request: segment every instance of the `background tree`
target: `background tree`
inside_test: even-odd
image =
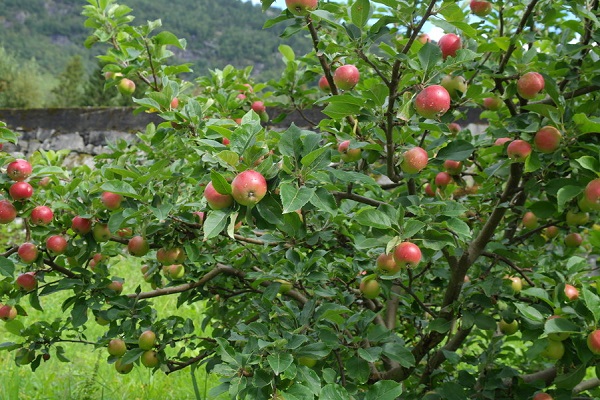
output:
[[[81,105],[84,101],[84,88],[87,77],[81,57],[75,56],[70,60],[62,73],[58,77],[58,83],[52,90],[53,97],[52,105],[56,107],[72,107]]]

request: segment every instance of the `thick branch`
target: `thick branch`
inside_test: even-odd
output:
[[[568,100],[584,95],[597,91],[600,91],[600,86],[596,85],[591,85],[586,87],[580,88],[573,91],[569,92],[563,94],[564,98]],[[546,104],[555,105],[554,100],[547,96],[545,99],[535,102],[529,104]]]
[[[426,383],[430,376],[432,372],[436,369],[446,360],[445,351],[453,352],[457,350],[463,343],[471,332],[472,328],[467,329],[459,329],[453,337],[440,349],[436,351],[434,355],[430,358],[425,371],[421,378],[421,382],[422,384]]]
[[[167,363],[169,369],[166,373],[167,375],[174,372],[185,368],[200,361],[214,353],[215,352],[206,350],[197,356],[183,362],[179,362],[169,361]]]
[[[358,195],[351,192],[333,192],[332,194],[337,200],[343,199],[347,199],[352,200],[369,205],[376,207],[387,204],[387,203],[383,202],[363,196]]]

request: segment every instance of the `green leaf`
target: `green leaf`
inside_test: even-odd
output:
[[[337,209],[337,205],[334,196],[328,191],[324,188],[320,187],[316,191],[314,195],[312,196],[310,201],[314,206],[323,211],[327,212],[331,214],[336,214],[338,210]]]
[[[131,364],[141,357],[141,355],[146,351],[138,347],[136,347],[126,352],[121,358],[121,364]]]
[[[377,362],[380,358],[382,352],[382,348],[378,347],[371,347],[367,348],[362,348],[358,349],[358,356],[368,362],[372,363]]]
[[[415,360],[414,356],[410,350],[400,343],[386,343],[383,347],[383,354],[392,360],[398,362],[402,366],[408,368],[412,368],[415,364]]]
[[[213,210],[208,212],[208,215],[206,219],[203,224],[204,240],[207,240],[217,236],[224,230],[227,224],[229,213],[221,210]]]
[[[364,208],[357,213],[354,219],[356,222],[362,225],[372,227],[379,229],[387,229],[391,228],[392,222],[388,215],[374,208]]]
[[[298,188],[293,183],[285,182],[280,185],[280,195],[283,207],[283,213],[290,213],[302,208],[305,204],[311,200],[315,192],[315,189],[304,186]]]
[[[213,169],[210,173],[213,186],[215,190],[219,193],[223,195],[231,195],[232,191],[231,185],[220,173]]]
[[[541,312],[539,311],[535,308],[525,304],[521,303],[515,303],[516,308],[517,308],[522,315],[526,318],[536,322],[541,322],[545,319]]]
[[[458,218],[451,218],[446,221],[445,222],[448,228],[449,229],[460,238],[464,240],[471,237],[471,232],[470,228],[468,224],[462,220]]]
[[[566,204],[571,200],[579,195],[583,191],[583,187],[577,186],[567,185],[558,190],[557,195],[558,207],[558,211],[561,212],[565,209]]]
[[[181,49],[183,49],[186,47],[184,45],[185,41],[180,41],[173,33],[166,31],[162,31],[154,37],[154,39],[158,45],[172,45]]]
[[[278,48],[279,51],[289,63],[295,60],[295,55],[293,50],[290,46],[283,44],[281,44]]]
[[[87,314],[88,308],[87,303],[84,298],[79,298],[76,303],[75,303],[71,313],[72,323],[73,327],[77,327],[83,325],[88,320]]]
[[[600,162],[596,158],[589,156],[584,156],[574,160],[583,168],[589,170],[599,175],[600,171]]]
[[[393,400],[402,394],[402,385],[398,382],[387,380],[383,380],[377,382],[369,387],[369,389],[366,394],[365,400]]]
[[[21,333],[25,328],[23,324],[20,320],[16,319],[14,320],[5,322],[4,324],[4,328],[9,332],[15,335],[20,336],[21,336]]]
[[[451,142],[440,150],[435,158],[442,160],[448,160],[461,161],[465,160],[470,157],[473,152],[475,148],[472,144],[464,140],[456,140]]]
[[[553,383],[558,387],[556,388],[571,390],[581,382],[585,378],[587,365],[584,362],[573,370],[566,370],[569,371],[565,374],[557,376]]]
[[[353,24],[361,28],[363,28],[369,19],[370,11],[370,0],[356,0],[351,8],[351,19]]]
[[[532,152],[525,162],[525,172],[528,173],[534,172],[541,168],[541,163],[537,152]]]
[[[546,219],[551,217],[556,211],[556,206],[554,203],[546,201],[539,201],[534,203],[529,206],[529,210],[533,212],[538,218]]]
[[[587,288],[583,288],[582,292],[583,296],[582,297],[585,304],[588,309],[593,315],[596,326],[600,320],[600,298],[594,293]]]
[[[288,353],[281,352],[276,354],[272,354],[267,357],[267,361],[275,374],[275,375],[279,375],[288,369],[293,362],[293,356]]]
[[[442,58],[442,53],[439,46],[432,43],[428,42],[418,51],[418,57],[422,68],[424,72],[424,79],[427,79],[428,73],[431,70],[437,65]]]
[[[583,133],[596,133],[600,132],[600,118],[596,117],[592,119],[588,118],[587,114],[580,113],[582,114],[577,114],[573,116],[573,120],[578,126],[579,130]]]
[[[547,320],[544,327],[544,334],[557,333],[573,333],[575,334],[581,332],[578,326],[572,322],[565,318],[559,317],[561,318],[555,318]]]
[[[427,226],[427,224],[419,220],[410,218],[412,219],[410,219],[406,220],[406,222],[403,228],[402,235],[403,239],[408,239],[414,236]]]
[[[12,260],[9,259],[5,257],[0,256],[0,274],[4,276],[9,278],[13,278],[15,270],[15,266]]]
[[[108,191],[137,199],[141,199],[141,196],[139,196],[133,187],[129,183],[118,180],[113,180],[105,182],[101,185],[100,189],[104,191]]]
[[[323,387],[319,396],[319,400],[350,400],[350,397],[347,391],[339,384],[332,383]]]

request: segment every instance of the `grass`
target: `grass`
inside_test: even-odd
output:
[[[29,366],[17,366],[14,361],[14,354],[4,351],[0,352],[0,368],[2,375],[0,382],[0,399],[6,400],[61,399],[91,399],[98,400],[142,399],[147,400],[196,399],[190,367],[167,375],[160,371],[153,373],[151,369],[136,365],[132,372],[126,375],[117,373],[113,365],[106,362],[108,355],[105,349],[94,349],[91,345],[63,343],[69,363],[60,362],[54,355],[47,362],[43,362],[34,373]],[[172,314],[193,319],[198,325],[203,307],[200,303],[186,305],[176,308],[176,296],[165,296],[154,299],[154,304],[159,318]],[[53,320],[55,315],[61,314],[60,305],[70,292],[64,292],[39,299],[45,312],[40,312],[29,307],[26,301],[22,305],[30,315],[17,317],[26,325],[40,319]],[[110,268],[114,276],[122,276],[125,280],[123,293],[131,293],[142,280],[138,266],[121,262]],[[198,385],[202,400],[209,399],[207,395],[210,388],[218,385],[218,377],[208,376],[202,367],[195,371],[195,378]],[[95,323],[90,312],[85,335],[92,341],[103,334],[107,328]],[[20,338],[6,331],[0,322],[0,342],[14,341],[20,343]],[[142,290],[150,290],[149,285],[144,282]]]

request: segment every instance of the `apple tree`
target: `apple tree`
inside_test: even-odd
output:
[[[283,36],[307,35],[315,46],[310,54],[296,54],[290,46],[279,46],[284,69],[279,81],[255,83],[249,72],[228,66],[192,81],[183,79],[190,67],[168,63],[173,51],[185,49],[186,41],[160,29],[160,20],[134,25],[131,9],[112,0],[89,0],[83,11],[90,34],[86,46],[104,46],[106,89],[132,93],[123,80],[143,83],[145,95],[133,98],[140,112],[157,113],[163,122],[149,125],[132,143],[116,142],[90,166],[62,167],[63,153],[39,151],[26,160],[2,153],[0,223],[12,226],[19,221],[23,235],[0,255],[2,290],[0,317],[21,340],[2,344],[0,348],[14,352],[16,362],[36,368],[51,354],[66,360],[76,341],[104,352],[120,373],[146,367],[169,374],[188,367],[205,369],[223,380],[211,393],[246,399],[561,399],[598,397],[594,368],[600,360],[600,297],[594,270],[600,244],[600,146],[598,1],[530,0],[525,2],[356,0],[344,2],[293,0],[264,27],[287,23]],[[178,304],[201,302],[204,311],[193,320],[155,312],[153,298],[175,295]],[[67,292],[62,315],[35,322],[27,321],[27,308],[43,309],[45,297]],[[132,293],[123,292],[123,278],[113,274],[110,266],[125,259],[142,266]],[[307,123],[277,128],[271,124],[296,111]],[[86,338],[84,332],[89,323],[106,326],[102,338]],[[467,115],[480,117],[486,128],[463,124]],[[305,110],[319,107],[326,117],[314,122]],[[0,126],[2,142],[18,140],[12,131]],[[273,0],[262,0],[263,11],[272,8]],[[444,31],[437,41],[431,38],[436,30]]]

